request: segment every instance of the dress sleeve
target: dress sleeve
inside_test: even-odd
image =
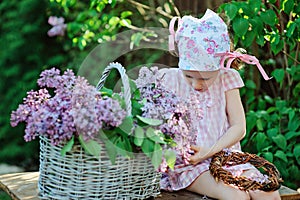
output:
[[[167,89],[174,91],[177,89],[178,81],[178,71],[176,69],[170,68],[159,69],[159,76],[161,77],[163,86]]]
[[[223,86],[225,90],[226,91],[237,88],[240,88],[244,86],[244,83],[239,73],[234,69],[224,69],[223,78],[222,76],[223,82]]]

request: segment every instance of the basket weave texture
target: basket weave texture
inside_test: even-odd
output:
[[[221,151],[214,155],[211,161],[210,167],[209,168],[212,175],[216,181],[222,181],[226,184],[231,184],[236,186],[240,189],[246,191],[251,190],[274,191],[279,189],[283,180],[282,180],[279,172],[275,166],[271,163],[263,158],[253,154],[242,152],[231,152],[229,153],[225,151]],[[261,183],[250,179],[244,176],[233,176],[232,173],[222,168],[222,166],[229,165],[235,165],[244,164],[249,163],[258,169],[263,169],[268,177],[268,181]]]
[[[155,197],[160,194],[160,182],[161,174],[154,169],[149,158],[144,153],[137,153],[134,158],[130,159],[118,155],[113,166],[105,150],[105,143],[101,143],[102,149],[98,157],[86,154],[80,144],[75,144],[70,152],[68,152],[65,156],[61,156],[61,150],[64,145],[53,146],[48,138],[40,136],[40,175],[38,183],[39,195],[39,199],[55,199],[59,200],[66,199],[70,200],[77,199],[145,199],[152,196]],[[102,76],[101,85],[111,69],[116,68],[121,73],[122,81],[128,81],[124,68],[119,64],[112,64],[107,67]],[[127,107],[128,114],[131,113],[131,105]],[[130,98],[127,91],[125,98]],[[127,82],[124,87],[129,85]],[[126,93],[126,87],[124,89]]]

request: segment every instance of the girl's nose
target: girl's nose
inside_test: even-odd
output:
[[[203,81],[196,80],[195,79],[192,83],[193,88],[197,90],[199,90],[203,89],[203,83],[204,85]]]

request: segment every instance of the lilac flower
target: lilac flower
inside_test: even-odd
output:
[[[163,120],[164,123],[158,127],[162,132],[166,136],[171,138],[175,141],[177,145],[173,148],[177,153],[177,164],[188,164],[188,160],[190,148],[192,137],[189,133],[190,126],[188,122],[190,115],[187,109],[188,108],[184,100],[175,95],[172,91],[166,89],[162,84],[162,79],[158,75],[158,68],[149,68],[144,67],[140,69],[139,77],[135,82],[141,94],[141,98],[140,102],[146,102],[142,109],[143,113],[142,116],[144,117],[158,119]],[[160,165],[160,170],[164,171],[166,166]]]
[[[17,110],[12,112],[11,115],[11,119],[10,121],[12,126],[14,127],[18,125],[18,123],[25,121],[32,115],[32,113],[37,111],[50,97],[50,96],[47,90],[45,89],[41,89],[37,91],[31,91],[27,92],[27,97],[23,99],[24,103],[25,104],[20,104]]]
[[[126,116],[126,112],[121,108],[118,102],[118,101],[106,97],[100,101],[99,102],[96,108],[99,111],[98,116],[98,121],[102,121],[106,123],[106,125],[113,126],[111,127],[116,127],[120,125],[125,117]]]
[[[96,139],[99,131],[104,125],[114,127],[119,126],[127,114],[122,110],[118,102],[109,98],[102,98],[96,88],[88,84],[87,80],[82,77],[76,77],[71,69],[66,71],[61,75],[59,69],[51,68],[53,69],[43,71],[38,80],[38,86],[43,87],[54,88],[54,95],[51,97],[47,89],[44,88],[37,91],[30,91],[17,110],[12,112],[11,117],[11,125],[15,126],[22,121],[26,123],[25,133],[24,137],[25,141],[30,141],[41,135],[49,138],[52,144],[56,145],[69,140],[73,136],[78,136],[82,133],[85,140]]]
[[[68,25],[64,24],[64,19],[63,17],[59,17],[59,18],[54,16],[50,16],[48,20],[48,23],[53,26],[48,32],[47,31],[48,36],[52,37],[55,36],[64,36],[66,28],[68,27],[66,26]]]

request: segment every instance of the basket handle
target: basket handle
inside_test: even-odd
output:
[[[128,77],[126,74],[126,69],[119,63],[110,63],[105,69],[103,72],[101,77],[96,87],[97,90],[100,90],[104,85],[104,84],[112,69],[117,69],[121,76],[122,83],[124,87],[124,97],[126,106],[127,116],[131,116],[132,109],[131,102],[131,97],[129,81]]]

